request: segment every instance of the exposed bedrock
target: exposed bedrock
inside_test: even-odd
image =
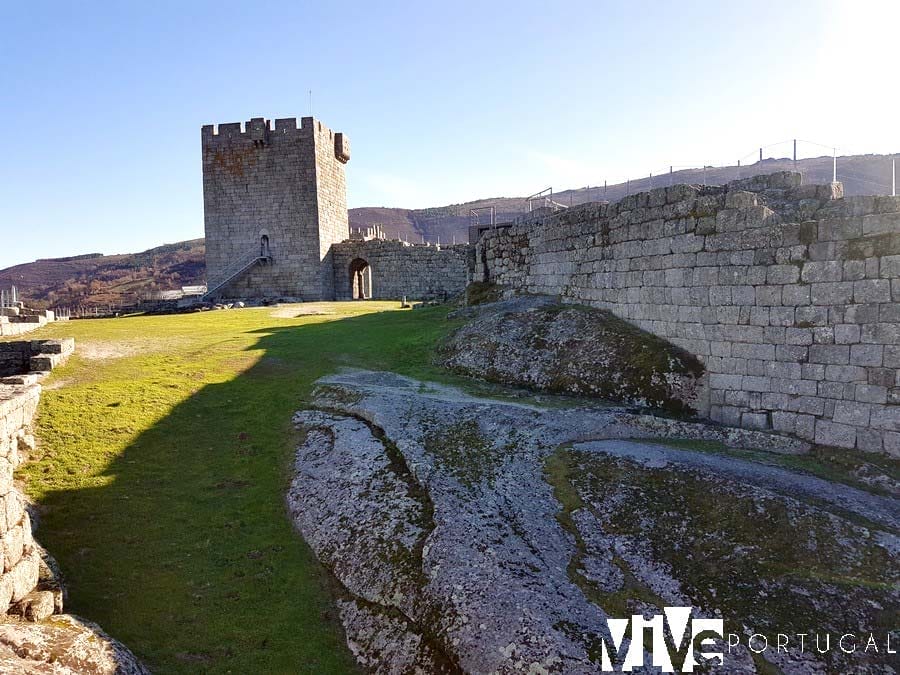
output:
[[[683,350],[614,316],[609,312],[578,305],[562,305],[552,298],[541,296],[525,296],[462,310],[459,314],[471,319],[440,344],[437,361],[454,372],[499,383],[556,393],[598,397],[611,401],[665,409],[677,413],[709,412],[703,367],[697,359]]]
[[[898,484],[887,474],[870,490],[852,476],[818,477],[786,468],[806,458],[752,450],[758,447],[796,453],[799,442],[758,432],[636,415],[621,408],[594,406],[566,407],[567,399],[501,401],[475,397],[452,388],[384,373],[353,371],[321,379],[310,410],[298,412],[294,421],[303,432],[287,502],[295,525],[342,587],[338,603],[349,645],[367,672],[597,673],[602,639],[609,636],[606,619],[641,612],[657,613],[665,606],[690,606],[695,617],[723,617],[726,633],[742,636],[718,672],[771,672],[771,664],[787,673],[892,672],[884,641],[900,608]],[[744,645],[753,632],[787,633],[876,635],[879,653],[800,652],[795,637],[787,651],[751,655]]]
[[[8,619],[0,624],[0,669],[1,673],[72,675],[150,675],[148,671],[123,644],[110,637],[97,625],[74,616],[64,614],[54,616],[37,623],[12,621]]]

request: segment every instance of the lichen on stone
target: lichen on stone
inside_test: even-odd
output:
[[[749,632],[874,632],[882,642],[882,654],[752,653],[743,646],[727,654],[727,670],[697,671],[738,673],[887,672],[883,642],[897,615],[900,508],[890,496],[789,468],[807,457],[777,454],[785,465],[760,461],[758,452],[732,453],[731,447],[767,448],[763,433],[645,415],[596,404],[573,408],[479,397],[447,385],[421,382],[390,373],[356,371],[330,375],[319,382],[351,393],[313,400],[331,409],[298,413],[294,421],[308,430],[298,451],[289,501],[291,516],[313,550],[342,586],[338,599],[349,645],[363,667],[378,672],[596,673],[600,668],[602,641],[609,636],[608,618],[658,614],[665,607],[691,607],[693,617],[724,618],[726,631],[746,636]]]
[[[591,397],[655,408],[678,414],[692,414],[703,408],[703,368],[697,359],[680,348],[636,327],[606,311],[577,305],[563,304],[539,297],[519,298],[486,305],[438,346],[436,361],[456,373],[507,385],[524,386],[541,391]]]

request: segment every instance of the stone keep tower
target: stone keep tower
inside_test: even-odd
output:
[[[297,297],[304,300],[334,299],[334,285],[331,246],[349,237],[344,164],[350,159],[349,141],[342,133],[335,133],[311,117],[304,117],[299,128],[295,117],[273,121],[255,117],[243,125],[236,123],[203,126],[201,130],[208,296],[213,297]]]

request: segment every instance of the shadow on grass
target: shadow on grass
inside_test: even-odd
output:
[[[48,455],[25,468],[26,480],[54,471],[95,473],[96,482],[80,489],[47,488],[39,502],[43,513],[37,537],[60,562],[70,593],[67,610],[95,621],[127,645],[156,672],[345,673],[356,670],[345,644],[326,575],[290,523],[283,504],[296,437],[290,421],[317,378],[342,366],[390,369],[416,376],[438,376],[429,363],[431,346],[449,328],[441,309],[412,312],[386,312],[294,326],[236,332],[237,339],[258,338],[247,349],[264,350],[257,363],[225,382],[205,385],[175,405],[163,418],[144,430],[129,417],[154,397],[166,395],[165,387],[188,387],[197,370],[215,367],[195,351],[168,360],[166,377],[150,371],[128,383],[98,384],[95,374],[90,387],[61,390],[79,417],[53,418],[54,398],[44,405],[55,439],[74,438],[90,424],[133,424],[139,433],[124,451],[111,457],[100,452],[94,462],[59,451],[63,441],[48,442]],[[220,365],[242,353],[212,346]],[[226,342],[217,334],[209,344]]]

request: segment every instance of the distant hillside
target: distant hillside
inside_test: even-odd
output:
[[[15,285],[23,298],[35,307],[125,305],[134,303],[141,295],[158,290],[178,289],[182,286],[205,283],[204,239],[196,239],[158,247],[141,253],[109,255],[92,254],[50,259],[42,259],[0,270],[0,289]]]
[[[364,207],[349,209],[350,227],[355,228],[365,227],[377,224],[381,224],[386,235],[392,238],[401,237],[405,240],[415,242],[424,241],[450,243],[455,239],[458,243],[467,240],[471,209],[494,206],[497,222],[507,221],[524,212],[527,202],[522,198],[501,198],[483,199],[465,203],[424,209],[410,209],[383,207]],[[482,222],[488,222],[488,213],[481,213]]]
[[[141,295],[152,291],[177,289],[182,286],[205,283],[204,243],[202,238],[155,248],[142,253],[113,255],[90,254],[54,259],[45,259],[0,270],[0,287],[6,288],[13,283],[34,306],[113,305],[131,304]],[[426,209],[367,207],[349,209],[350,227],[357,228],[380,224],[389,238],[399,237],[412,242],[426,241],[447,243],[467,241],[471,209],[494,206],[497,222],[509,221],[527,210],[526,198],[500,197]],[[671,184],[720,184],[742,177],[785,170],[799,170],[803,175],[805,183],[829,183],[832,177],[832,157],[800,159],[795,166],[791,159],[767,159],[752,165],[682,170],[652,178],[646,177],[615,185],[554,191],[553,200],[568,206],[590,201],[617,201],[627,194]],[[857,155],[837,158],[837,179],[843,182],[846,195],[891,194],[891,155]],[[482,222],[486,222],[487,214],[481,214]]]

